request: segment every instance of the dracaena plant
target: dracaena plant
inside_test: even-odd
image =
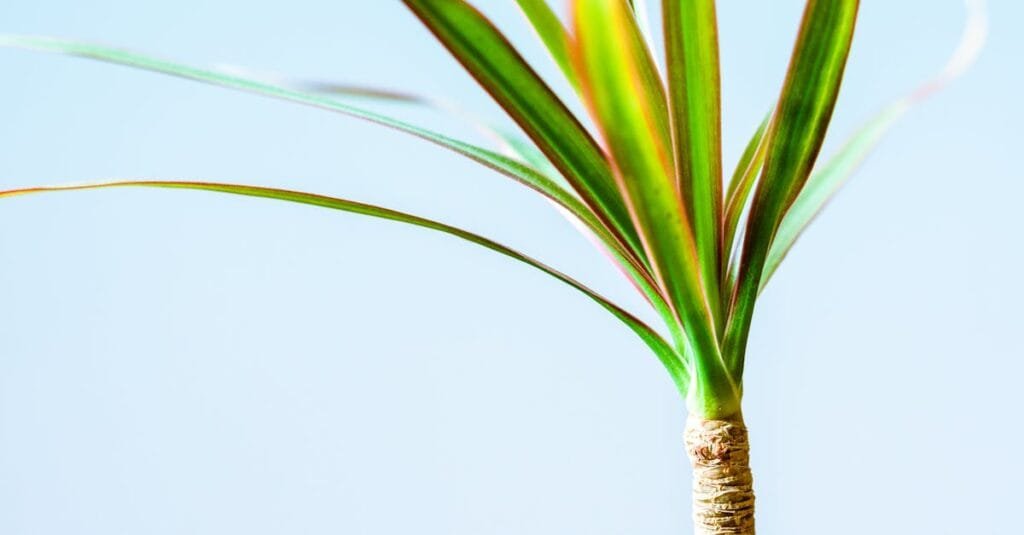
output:
[[[684,441],[694,469],[694,520],[697,533],[754,533],[754,502],[747,435],[742,416],[743,371],[755,301],[795,241],[885,132],[911,106],[963,71],[979,50],[984,32],[981,3],[968,1],[969,21],[961,46],[940,76],[881,111],[821,166],[816,163],[837,98],[852,40],[860,2],[856,0],[809,0],[806,4],[785,79],[774,107],[754,134],[726,181],[722,157],[720,83],[716,13],[714,0],[665,0],[662,5],[663,69],[659,67],[645,5],[641,0],[571,0],[569,21],[565,23],[545,0],[516,0],[567,81],[570,92],[584,104],[596,128],[589,130],[490,20],[464,0],[403,0],[406,5],[495,100],[522,132],[483,123],[437,99],[354,86],[274,81],[264,77],[189,66],[128,51],[63,39],[21,36],[0,36],[0,44],[86,57],[266,95],[368,120],[424,139],[491,168],[546,197],[596,242],[659,316],[664,325],[651,326],[573,278],[541,262],[477,234],[418,216],[337,197],[264,187],[196,181],[141,180],[24,188],[0,192],[0,197],[44,191],[133,186],[194,189],[285,200],[399,221],[454,235],[540,269],[585,294],[635,332],[662,363],[689,409]],[[498,142],[494,150],[470,144],[355,105],[356,98],[394,100],[439,108],[475,122]]]

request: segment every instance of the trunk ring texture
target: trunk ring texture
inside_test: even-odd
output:
[[[742,421],[720,420],[705,420],[691,416],[686,423],[685,444],[693,469],[693,506],[694,522],[697,535],[754,535],[754,504],[753,481],[749,465],[749,444],[747,431]]]

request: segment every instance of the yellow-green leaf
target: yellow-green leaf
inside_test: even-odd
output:
[[[714,396],[698,394],[697,399],[714,399],[715,407],[694,407],[707,416],[727,416],[739,408],[739,391],[721,362],[711,307],[703,286],[692,229],[678,193],[665,94],[650,52],[643,40],[629,5],[623,0],[603,1],[577,0],[573,2],[575,38],[574,56],[590,109],[609,147],[616,170],[616,178],[621,192],[627,198],[636,227],[642,238],[657,279],[662,284],[694,350],[694,385],[701,391],[713,389],[719,394]]]
[[[702,277],[720,328],[724,321],[718,313],[720,266],[729,250],[723,250],[722,229],[721,101],[717,26],[714,0],[664,0],[663,7],[667,74],[679,190],[693,228]]]

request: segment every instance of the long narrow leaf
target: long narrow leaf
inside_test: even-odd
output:
[[[637,27],[633,14],[624,0],[604,1],[577,0],[573,2],[576,38],[574,56],[589,106],[607,142],[615,165],[619,188],[628,200],[635,225],[641,234],[656,277],[665,289],[695,352],[695,384],[698,389],[716,388],[726,390],[721,397],[729,407],[697,407],[705,414],[738,409],[738,391],[722,365],[711,310],[701,279],[695,242],[676,186],[666,100],[649,51]]]
[[[632,10],[637,21],[637,25],[640,32],[643,37],[645,42],[650,50],[655,50],[653,32],[651,28],[651,11],[647,0],[629,0],[628,2]]]
[[[727,202],[736,194],[736,190],[741,186],[741,182],[745,175],[749,165],[755,156],[757,148],[760,147],[772,115],[770,112],[758,126],[754,133],[748,141],[728,183],[725,198]]]
[[[404,92],[359,85],[314,81],[290,80],[274,75],[275,83],[280,86],[348,98],[356,98],[413,105],[445,113],[460,119],[494,140],[509,154],[565,188],[564,194],[576,194],[550,162],[528,139],[476,117],[454,103]],[[610,234],[598,236],[592,228],[563,206],[549,199],[558,211],[576,228],[603,253],[656,310],[672,331],[675,340],[681,340],[682,336],[663,297],[648,273],[631,259],[631,254],[616,243]],[[234,67],[233,72],[249,72]],[[266,76],[251,75],[262,78]]]
[[[455,104],[412,94],[363,86],[318,82],[283,81],[279,83],[316,92],[323,92],[338,96],[363,98],[416,105],[445,112],[463,120],[500,144],[504,150],[539,172],[562,185],[564,178],[545,156],[528,140],[514,133],[488,123],[466,112]],[[610,236],[603,239],[595,235],[594,231],[563,207],[553,202],[557,210],[611,261],[640,293],[654,306],[661,317],[665,318],[677,341],[683,338],[664,299],[655,288],[653,280],[645,273],[630,265],[629,254],[621,250],[612,251],[616,244],[606,242]],[[575,194],[569,185],[564,183],[566,193]]]
[[[517,0],[518,5],[527,17],[536,32],[561,70],[563,74],[576,90],[580,90],[578,77],[573,69],[569,53],[569,41],[566,29],[557,15],[552,9],[546,0]]]
[[[547,156],[585,201],[608,226],[625,240],[638,256],[642,256],[642,248],[623,201],[616,190],[610,167],[600,148],[587,131],[493,24],[476,9],[463,0],[402,0],[411,9],[481,85],[500,104]]]
[[[852,136],[826,164],[812,174],[805,187],[783,219],[768,255],[761,284],[762,290],[805,229],[811,223],[880,142],[884,135],[913,107],[943,88],[962,74],[976,61],[984,45],[987,35],[987,18],[984,0],[966,0],[967,16],[961,40],[942,72],[884,109]]]
[[[733,295],[730,320],[727,329],[724,349],[730,368],[736,376],[742,376],[743,360],[750,322],[768,251],[782,217],[791,205],[807,180],[819,152],[835,105],[851,44],[859,5],[859,0],[808,0],[789,69],[768,135],[768,150],[762,176],[758,183],[748,217],[736,290]]]
[[[519,134],[485,120],[465,110],[455,103],[442,99],[429,97],[406,92],[367,86],[319,81],[278,79],[277,84],[281,86],[318,94],[325,94],[343,98],[352,98],[393,103],[407,104],[437,111],[456,119],[472,127],[498,144],[503,151],[556,182],[562,183],[569,188],[567,192],[576,195],[564,178],[541,151],[528,139]]]
[[[377,206],[329,196],[258,186],[203,182],[139,180],[125,180],[99,183],[34,187],[6,190],[0,190],[0,198],[44,192],[124,187],[146,187],[200,190],[273,199],[333,209],[405,223],[445,233],[484,247],[534,267],[578,290],[610,312],[638,335],[655,353],[667,369],[682,392],[686,392],[688,377],[685,363],[664,339],[642,321],[598,293],[567,275],[533,258],[487,238],[459,228],[429,219]]]
[[[666,0],[663,4],[668,83],[679,189],[690,221],[693,227],[701,272],[719,327],[725,323],[718,311],[720,268],[723,259],[722,228],[721,99],[716,13],[714,0]]]
[[[750,196],[764,163],[767,150],[767,143],[764,135],[771,119],[769,114],[762,122],[748,143],[729,183],[724,211],[723,236],[723,257],[730,260],[724,264],[721,288],[724,296],[731,296],[735,281],[738,257],[734,250],[740,231],[740,222]]]
[[[550,178],[515,160],[471,144],[370,111],[353,106],[323,95],[281,86],[216,70],[199,68],[116,48],[70,40],[46,37],[7,35],[0,35],[0,45],[78,56],[189,79],[232,89],[250,92],[344,114],[365,120],[416,136],[478,162],[542,194],[581,220],[622,261],[622,265],[635,275],[635,279],[647,289],[649,298],[656,290],[651,287],[653,282],[628,245],[611,233],[603,222],[574,196],[567,193]]]
[[[555,184],[550,178],[519,162],[489,150],[371,111],[362,109],[308,89],[301,89],[252,77],[247,77],[218,70],[195,67],[130,51],[89,43],[48,37],[0,35],[0,45],[78,56],[189,79],[227,88],[249,92],[315,107],[352,116],[416,136],[478,162],[541,193],[591,225],[602,226],[587,209]],[[394,100],[413,102],[420,98],[414,95],[373,90],[360,90],[361,95]]]
[[[476,161],[538,192],[576,218],[605,245],[617,262],[669,323],[670,328],[675,328],[668,306],[646,268],[639,263],[634,253],[597,218],[590,209],[548,177],[517,161],[485,149],[383,115],[346,104],[325,96],[221,71],[194,67],[134,52],[84,42],[46,37],[7,35],[0,35],[0,45],[78,56],[170,75],[232,89],[250,92],[348,115],[416,136]]]

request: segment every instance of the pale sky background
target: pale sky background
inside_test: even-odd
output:
[[[310,207],[192,192],[122,190],[0,200],[0,534],[688,534],[689,470],[681,442],[686,412],[666,375],[633,334],[581,295],[534,270],[454,239],[413,228]],[[968,76],[907,116],[795,250],[758,306],[749,354],[745,409],[752,436],[760,532],[771,534],[1012,534],[1020,503],[1024,358],[1020,180],[1023,3],[993,0],[990,46]],[[340,195],[439,217],[510,243],[578,276],[635,310],[641,303],[617,274],[545,202],[497,174],[408,136],[321,111],[92,61],[0,49],[0,187],[132,177],[250,182]],[[398,2],[37,0],[0,3],[0,31],[92,39],[205,65],[229,64],[302,77],[379,85],[447,96],[487,115],[499,117],[485,95]],[[833,147],[874,111],[940,68],[960,35],[963,12],[960,0],[866,1],[828,147]],[[802,4],[798,0],[719,1],[724,71],[725,154],[729,166],[778,91]],[[479,1],[552,79],[557,74],[510,1]],[[409,116],[467,137],[468,130],[423,113]]]

